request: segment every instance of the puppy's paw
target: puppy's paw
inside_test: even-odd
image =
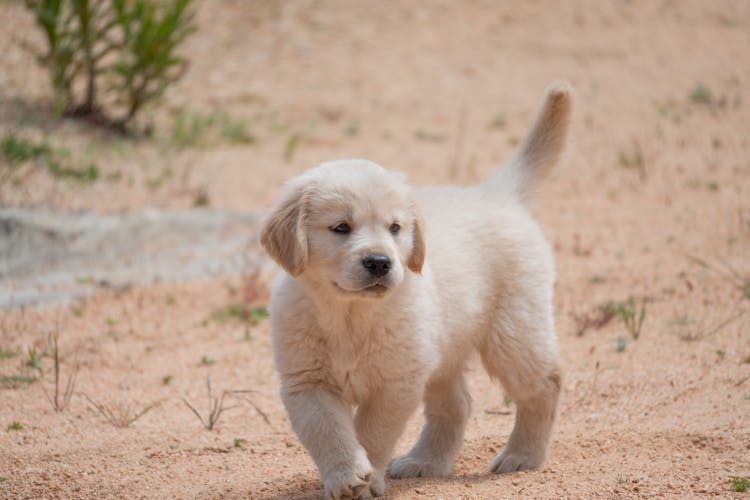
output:
[[[384,475],[372,469],[368,462],[365,466],[364,462],[358,466],[350,467],[343,467],[335,469],[327,474],[324,485],[325,489],[324,499],[328,500],[347,500],[352,499],[363,500],[383,495],[385,488]]]
[[[398,478],[425,477],[439,477],[448,476],[451,471],[450,465],[443,462],[438,462],[427,458],[409,455],[405,455],[393,461],[388,468],[389,477]]]
[[[503,451],[494,458],[490,466],[490,471],[497,474],[501,474],[514,472],[524,470],[536,469],[543,463],[543,456],[539,457],[534,454],[521,451],[510,450],[506,447]]]
[[[384,471],[374,471],[369,483],[369,489],[371,496],[376,497],[382,496],[385,492],[386,487],[385,480],[385,475]]]

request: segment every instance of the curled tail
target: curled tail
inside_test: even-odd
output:
[[[548,86],[543,104],[538,112],[530,130],[510,163],[495,174],[484,185],[491,190],[511,193],[516,195],[522,201],[528,200],[536,186],[559,160],[564,148],[571,111],[571,100],[572,88],[567,82],[557,81]]]

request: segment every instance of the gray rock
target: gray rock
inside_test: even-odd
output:
[[[209,277],[228,276],[269,270],[274,267],[258,246],[259,214],[247,214],[197,209],[185,211],[164,211],[153,209],[124,214],[100,215],[89,213],[61,213],[36,209],[0,208],[0,309],[71,301],[94,291],[99,287],[123,287],[137,283],[148,283],[160,280],[177,282]]]

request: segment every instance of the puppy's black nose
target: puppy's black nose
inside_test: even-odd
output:
[[[386,275],[389,271],[391,267],[391,261],[388,256],[379,254],[371,254],[364,258],[362,262],[365,268],[374,276],[379,277]]]

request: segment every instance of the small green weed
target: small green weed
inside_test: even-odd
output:
[[[491,121],[488,123],[487,128],[492,129],[502,129],[506,127],[507,123],[507,118],[505,114],[501,112],[495,114]]]
[[[627,338],[622,336],[618,336],[616,339],[615,351],[619,353],[624,352],[627,346],[628,340]]]
[[[224,112],[217,110],[207,113],[180,110],[177,114],[173,123],[170,141],[171,145],[178,148],[199,147],[204,148],[224,142],[231,144],[242,144],[246,145],[256,143],[256,138],[248,130],[248,123],[245,119],[232,116]]]
[[[352,137],[354,137],[358,135],[360,131],[360,126],[356,123],[351,123],[345,128],[344,132],[347,136]]]
[[[209,366],[214,364],[217,362],[213,359],[206,355],[205,355],[203,356],[202,356],[199,364],[203,366]]]
[[[19,422],[18,421],[14,421],[7,426],[7,430],[10,431],[18,431],[23,429],[23,425]]]
[[[748,487],[750,487],[750,482],[747,478],[741,477],[732,477],[732,486],[735,492],[743,492],[747,491]]]
[[[253,337],[249,327],[247,326],[246,325],[244,333],[243,338],[244,341],[249,342],[253,340]]]
[[[717,351],[716,349],[716,354],[719,360],[724,360],[726,356],[726,351],[722,349],[718,349]]]
[[[244,446],[246,442],[246,440],[241,438],[234,438],[233,443],[233,447],[236,448],[240,448],[240,449],[244,448]]]
[[[678,124],[682,121],[684,112],[680,102],[671,98],[661,102],[655,102],[654,105],[659,114],[664,117],[671,120],[673,123]]]
[[[98,166],[92,162],[80,167],[66,166],[53,159],[48,159],[48,169],[51,175],[57,178],[74,180],[81,183],[90,184],[94,182],[99,178],[100,174]]]
[[[247,131],[247,124],[245,120],[227,117],[222,125],[221,131],[224,138],[232,144],[253,144],[256,138]]]
[[[288,162],[292,160],[296,150],[299,145],[301,139],[300,135],[296,134],[292,134],[287,140],[284,151],[284,160]]]
[[[427,131],[420,129],[415,132],[415,139],[425,142],[440,143],[445,141],[445,136],[440,134]]]
[[[708,87],[701,83],[700,83],[692,89],[689,95],[690,101],[696,104],[707,105],[713,105],[715,101],[714,95]]]
[[[16,374],[7,376],[5,375],[0,376],[0,387],[13,389],[18,388],[24,385],[28,385],[32,384],[37,381],[37,377],[20,374]]]
[[[511,397],[507,395],[503,395],[503,403],[506,407],[511,405],[513,402],[512,398]]]
[[[171,166],[167,166],[162,169],[160,173],[153,177],[146,179],[145,183],[146,187],[150,189],[155,190],[162,186],[165,182],[174,176],[174,171]]]
[[[269,314],[267,308],[263,306],[250,307],[242,304],[231,304],[227,306],[217,309],[212,315],[211,319],[218,323],[223,323],[231,319],[234,319],[254,325],[258,323],[262,319],[268,317]]]
[[[172,145],[179,148],[192,147],[205,145],[206,138],[209,130],[213,127],[216,122],[216,114],[206,115],[190,111],[180,110],[175,119],[172,131],[171,140]]]
[[[621,151],[618,155],[618,162],[623,168],[636,171],[639,175],[641,181],[645,181],[647,176],[646,173],[645,162],[642,150],[639,144],[636,143],[630,153]]]
[[[165,375],[167,376],[163,376],[161,380],[162,385],[165,386],[169,385],[172,381],[173,380],[173,376],[171,375]]]
[[[46,353],[43,350],[41,353],[34,347],[28,347],[27,350],[27,355],[26,364],[34,369],[41,370],[41,362]]]
[[[18,355],[20,351],[16,350],[11,350],[0,347],[0,359],[9,359],[14,357]]]
[[[200,207],[205,207],[210,204],[210,200],[206,188],[203,187],[199,188],[194,197],[192,204],[192,206],[197,208]]]
[[[640,305],[636,303],[635,297],[630,297],[626,302],[611,302],[606,305],[606,309],[622,321],[625,327],[635,341],[639,338],[646,313],[645,299],[640,300]]]
[[[17,164],[44,157],[50,153],[50,146],[46,143],[36,144],[26,139],[16,137],[13,133],[9,133],[3,139],[1,145],[3,156],[6,161],[12,164]]]
[[[47,142],[35,143],[23,138],[19,138],[11,133],[5,136],[2,142],[3,157],[9,163],[13,165],[34,161],[47,167],[48,172],[55,178],[73,180],[85,184],[90,184],[96,181],[100,174],[99,167],[93,162],[81,164],[70,160],[71,154],[66,148],[54,148]]]

